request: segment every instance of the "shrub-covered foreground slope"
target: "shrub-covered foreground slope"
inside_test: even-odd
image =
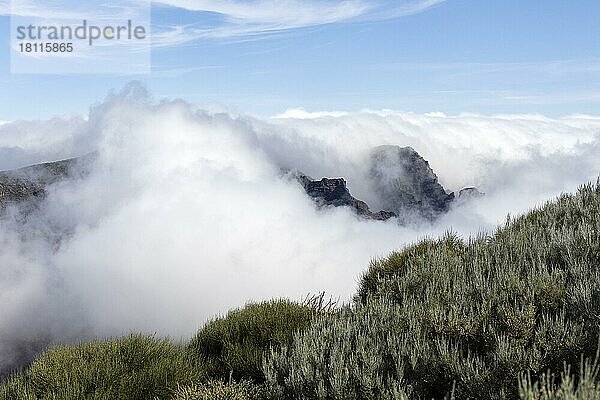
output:
[[[561,373],[564,363],[578,365],[581,355],[594,356],[597,349],[600,318],[600,186],[586,185],[575,195],[563,195],[556,201],[517,219],[511,219],[492,236],[481,236],[464,242],[450,234],[437,241],[423,241],[383,260],[373,262],[361,283],[355,307],[343,311],[335,318],[319,319],[307,330],[297,336],[290,348],[274,352],[266,364],[268,382],[281,398],[325,399],[396,398],[402,393],[418,398],[441,398],[452,392],[459,398],[498,399],[519,397],[519,375],[527,371],[533,380],[549,369]]]
[[[255,384],[265,379],[261,371],[262,357],[269,349],[291,344],[295,332],[308,326],[314,316],[321,312],[319,297],[308,298],[304,305],[285,300],[274,300],[256,304],[249,304],[243,309],[230,311],[225,317],[216,318],[206,324],[188,344],[177,345],[168,340],[139,335],[69,346],[57,346],[36,359],[27,370],[15,375],[0,387],[0,399],[70,399],[135,400],[158,399],[193,400],[257,400],[262,398],[264,388]]]
[[[188,345],[175,345],[166,340],[137,336],[53,349],[38,358],[29,369],[13,377],[0,388],[0,399],[222,399],[239,400],[262,399],[429,399],[433,398],[484,399],[594,399],[600,396],[596,358],[600,329],[600,185],[584,185],[576,195],[566,195],[521,217],[509,220],[491,236],[481,236],[464,241],[451,234],[439,239],[422,241],[382,260],[374,261],[363,277],[354,304],[336,310],[320,307],[318,303],[300,305],[286,300],[249,305],[208,323]]]

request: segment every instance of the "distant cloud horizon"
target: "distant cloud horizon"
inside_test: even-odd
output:
[[[122,73],[93,75],[86,69],[84,74],[12,75],[10,56],[0,59],[0,90],[11,95],[0,98],[0,121],[86,113],[87,105],[101,100],[108,91],[117,89],[132,80],[140,80],[158,96],[184,99],[199,104],[214,104],[265,117],[276,115],[290,109],[331,110],[393,109],[420,113],[441,112],[450,115],[469,113],[488,115],[505,114],[541,114],[555,117],[576,114],[596,114],[600,108],[600,43],[596,39],[600,32],[595,16],[600,12],[600,3],[592,0],[566,4],[559,0],[543,2],[519,2],[434,0],[159,0],[147,2],[152,24],[151,67],[138,72],[128,66],[141,64],[123,62]],[[76,2],[72,0],[16,0],[12,2],[13,14],[52,18],[103,17],[102,12],[90,2]],[[10,54],[11,4],[8,0],[0,0],[0,52]],[[124,15],[140,4],[140,0],[123,0],[116,3],[104,2]],[[94,59],[95,65],[104,66],[112,58],[103,53],[104,59]],[[83,48],[77,55],[87,60],[93,56]],[[148,49],[148,43],[139,43],[138,50]],[[56,101],[56,93],[62,93],[62,101]]]

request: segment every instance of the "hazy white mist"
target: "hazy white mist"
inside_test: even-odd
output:
[[[437,235],[451,229],[464,236],[493,228],[509,213],[519,213],[598,177],[600,170],[600,118],[577,116],[554,119],[533,115],[487,117],[472,115],[450,117],[435,113],[423,115],[383,110],[352,113],[310,113],[298,109],[270,119],[203,111],[183,101],[152,102],[141,87],[133,85],[92,108],[88,117],[7,123],[0,126],[0,169],[99,152],[92,172],[86,179],[53,185],[43,208],[24,225],[9,215],[0,220],[0,353],[9,361],[16,342],[72,340],[98,335],[119,335],[133,330],[187,338],[208,318],[251,300],[283,296],[298,299],[309,292],[324,291],[345,301],[353,295],[359,277],[371,260],[426,236]],[[296,168],[314,177],[346,177],[351,193],[379,211],[378,201],[364,183],[369,149],[384,144],[411,146],[427,160],[448,191],[476,185],[487,195],[456,208],[433,225],[402,227],[393,222],[362,221],[346,208],[318,210],[298,184],[281,177],[281,168]]]

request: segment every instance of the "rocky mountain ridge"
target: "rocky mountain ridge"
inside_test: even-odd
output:
[[[463,188],[456,197],[452,192],[448,193],[438,181],[437,176],[426,161],[413,148],[387,145],[374,148],[370,153],[367,178],[369,186],[378,199],[383,210],[373,212],[367,203],[354,197],[348,188],[346,180],[340,177],[315,180],[299,171],[293,172],[292,176],[300,183],[307,195],[315,201],[318,207],[349,207],[359,216],[367,219],[382,221],[397,217],[400,222],[406,222],[416,218],[432,220],[447,212],[458,199],[466,200],[484,195],[473,187]],[[84,175],[88,172],[94,153],[86,156],[38,164],[14,170],[0,172],[0,211],[4,211],[9,204],[27,204],[34,206],[46,196],[47,187],[62,180]]]
[[[0,171],[0,211],[4,210],[8,205],[13,204],[34,203],[42,200],[46,195],[46,188],[50,185],[70,177],[84,174],[85,169],[80,168],[93,156],[90,155],[85,156],[37,164],[13,170]]]
[[[344,178],[323,178],[320,180],[315,180],[301,173],[296,173],[295,177],[301,184],[308,195],[315,200],[318,206],[332,206],[336,207],[345,206],[352,208],[358,215],[369,219],[378,220],[386,220],[392,218],[397,217],[396,213],[385,211],[372,212],[366,203],[353,197],[348,190],[346,182]]]
[[[459,199],[464,200],[479,197],[483,195],[477,188],[470,187],[460,190],[458,196],[451,192],[447,192],[439,182],[438,178],[425,159],[420,156],[412,147],[404,147],[388,145],[374,148],[369,155],[369,170],[367,178],[372,191],[376,194],[384,210],[373,213],[367,203],[352,196],[344,178],[323,178],[317,181],[299,171],[292,174],[298,180],[308,195],[313,198],[319,207],[331,206],[336,207],[344,206],[352,208],[359,216],[369,219],[378,220],[386,220],[392,218],[398,218],[403,222],[408,222],[416,218],[421,219],[432,220],[449,211],[450,207]]]

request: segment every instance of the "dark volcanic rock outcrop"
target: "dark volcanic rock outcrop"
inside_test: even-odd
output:
[[[45,195],[44,186],[26,179],[14,177],[8,174],[3,173],[0,177],[0,210],[5,208],[8,205],[12,203],[18,203],[37,198],[41,198]]]
[[[398,217],[401,223],[409,223],[423,218],[431,220],[447,212],[457,199],[467,200],[484,195],[473,187],[462,189],[457,198],[453,192],[448,193],[439,182],[437,177],[427,161],[420,156],[413,148],[388,145],[374,148],[370,154],[368,161],[367,179],[374,193],[374,199],[378,200],[377,207],[386,211],[371,212],[368,205],[363,201],[356,199],[351,195],[343,178],[326,178],[316,181],[301,173],[294,173],[295,177],[303,186],[307,194],[311,197],[321,206],[343,206],[350,207],[355,210],[357,214],[371,219],[382,220]]]
[[[415,214],[428,219],[433,219],[439,215],[448,211],[455,197],[453,193],[448,193],[438,181],[438,178],[430,167],[428,162],[424,159],[412,148],[388,145],[375,148],[371,154],[370,161],[369,177],[372,187],[380,201],[380,207],[403,216]]]
[[[372,212],[366,203],[353,197],[350,193],[347,187],[346,182],[343,178],[324,178],[317,181],[301,173],[296,173],[295,176],[304,188],[307,194],[316,201],[319,206],[345,206],[350,207],[355,210],[357,214],[366,218],[377,220],[386,220],[397,216],[393,213],[384,211]]]

